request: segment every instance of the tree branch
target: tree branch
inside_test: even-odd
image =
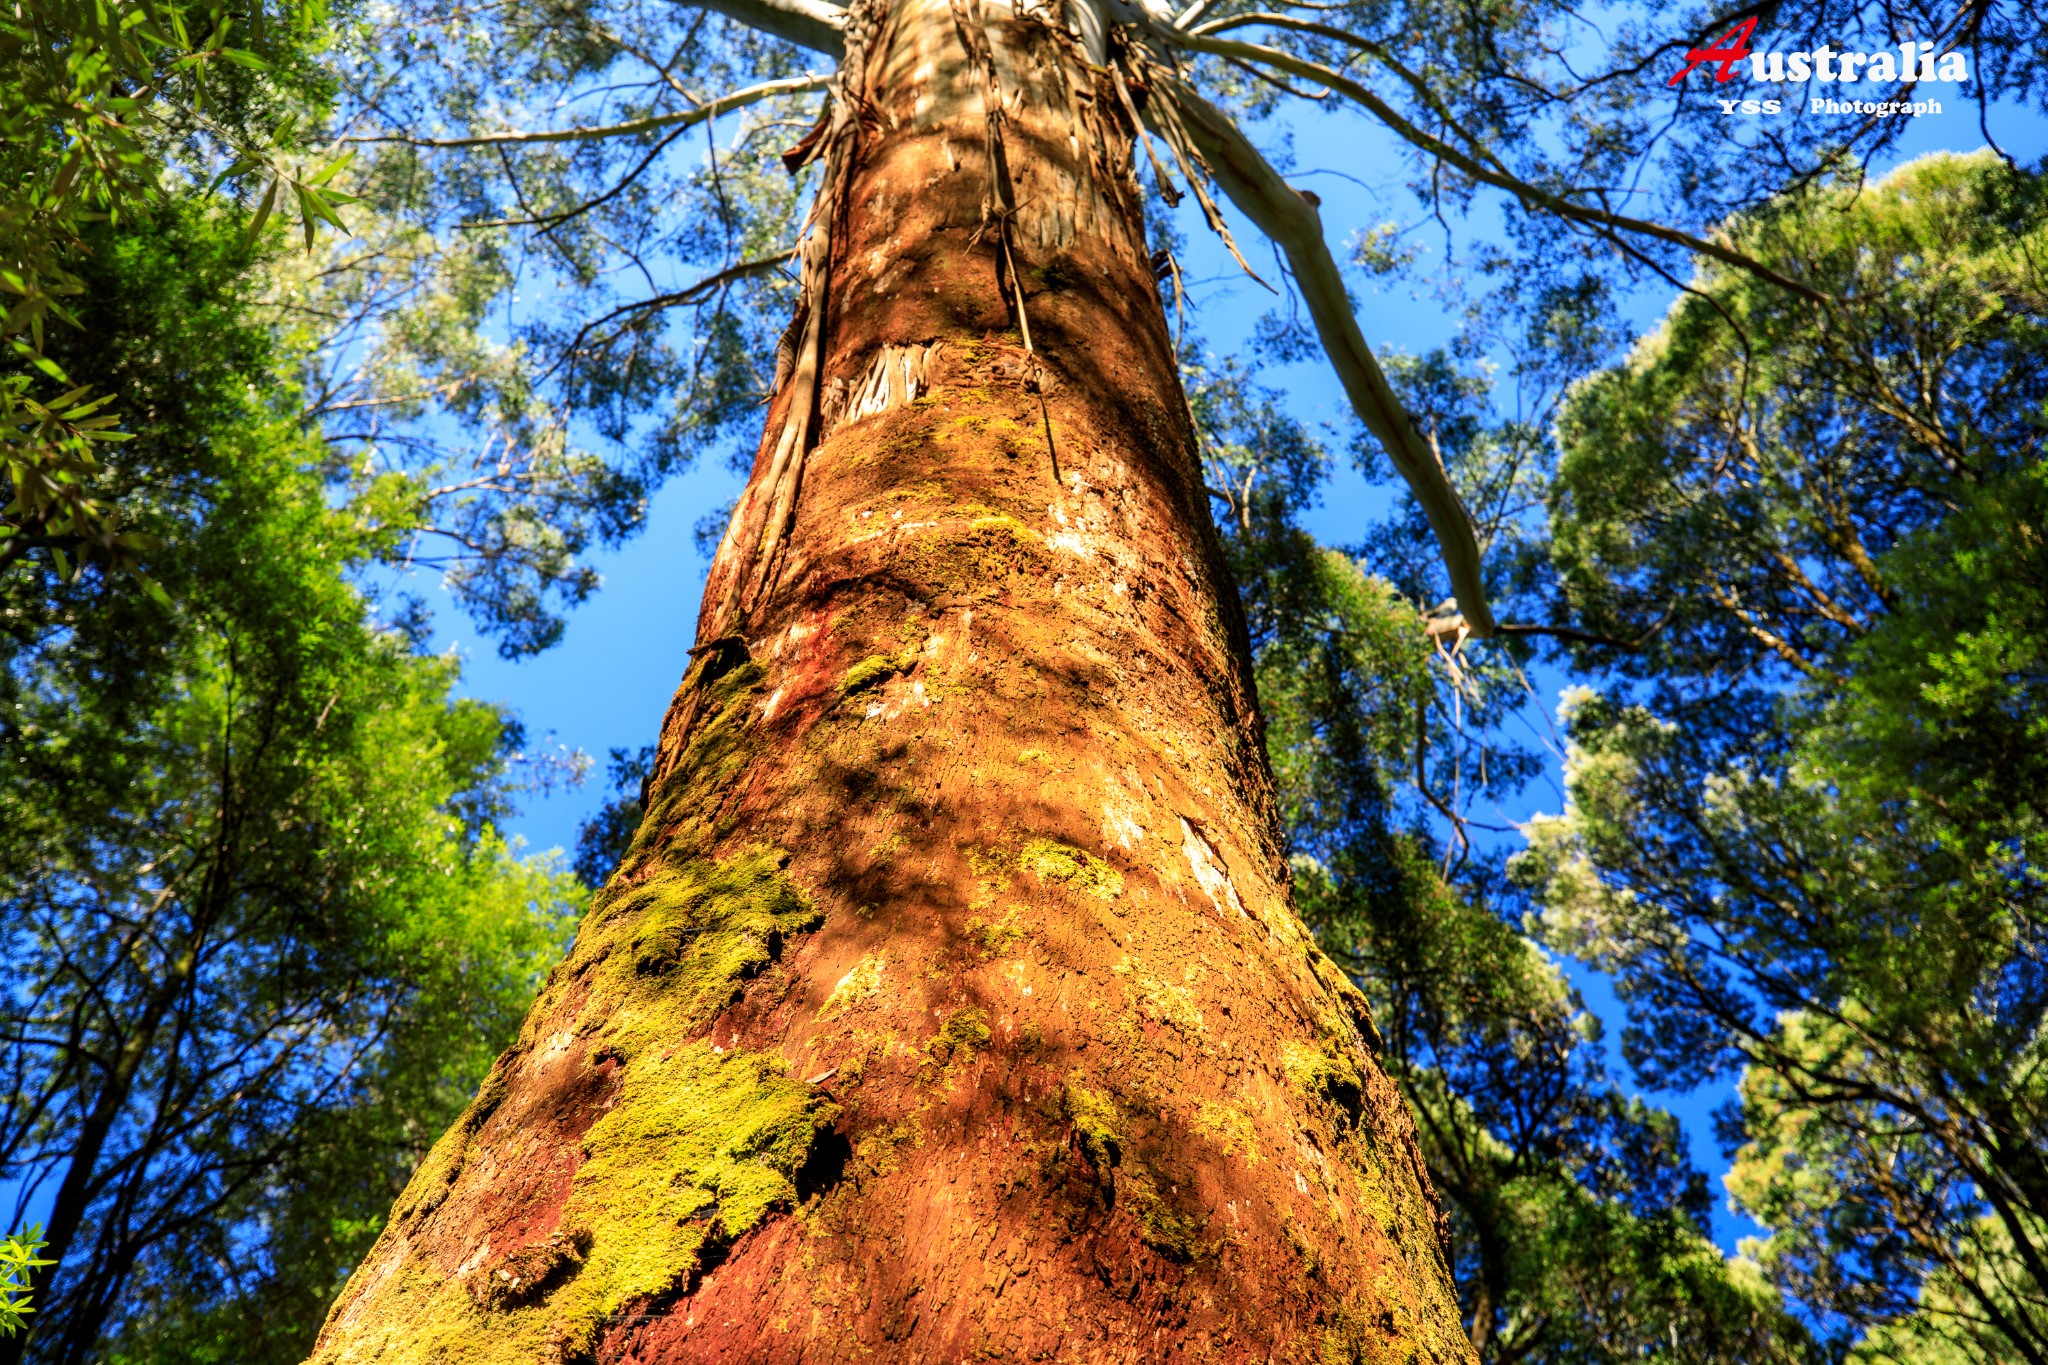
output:
[[[1182,46],[1222,57],[1263,62],[1322,85],[1364,107],[1396,134],[1475,180],[1509,192],[1526,204],[1540,207],[1570,221],[1651,237],[1742,270],[1816,303],[1829,304],[1833,300],[1816,289],[1781,274],[1729,246],[1659,224],[1580,204],[1503,171],[1491,153],[1485,153],[1488,165],[1414,125],[1368,88],[1332,69],[1269,46],[1175,31],[1168,36]],[[1460,130],[1460,135],[1480,145]]]
[[[351,137],[342,140],[355,143],[395,143],[424,148],[460,148],[514,144],[536,144],[596,140],[670,128],[686,128],[763,99],[823,88],[830,78],[824,74],[810,74],[767,82],[723,95],[697,109],[607,125],[552,131],[503,133],[454,138],[420,138],[396,134]]]
[[[1226,196],[1284,251],[1326,352],[1358,416],[1381,443],[1415,495],[1435,533],[1449,572],[1453,591],[1474,637],[1486,638],[1496,629],[1481,577],[1481,556],[1471,522],[1434,451],[1418,432],[1387,381],[1357,323],[1340,273],[1326,242],[1316,208],[1278,174],[1229,117],[1182,85],[1172,91],[1185,127]]]
[[[795,258],[798,249],[792,248],[771,256],[744,261],[716,272],[682,290],[663,294],[625,304],[584,325],[562,355],[570,361],[581,355],[583,346],[591,332],[622,316],[699,303],[713,293],[748,277],[769,271]],[[546,373],[552,375],[555,366]]]
[[[692,0],[697,6],[719,13],[757,30],[805,48],[838,58],[843,55],[844,43],[842,33],[846,18],[845,9],[826,0]]]
[[[1675,610],[1675,606],[1666,610],[1660,617],[1630,640],[1571,627],[1546,625],[1534,623],[1504,622],[1497,625],[1497,634],[1509,637],[1548,637],[1574,643],[1604,646],[1631,652],[1639,651],[1670,622]]]

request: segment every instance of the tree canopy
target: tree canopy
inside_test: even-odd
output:
[[[161,592],[142,593],[102,562],[79,574],[32,555],[8,571],[0,617],[0,929],[9,970],[0,997],[6,1044],[0,1142],[18,1221],[25,1206],[51,1209],[33,1322],[37,1359],[157,1358],[296,1359],[344,1267],[363,1249],[424,1146],[468,1096],[561,947],[576,883],[550,859],[521,857],[494,829],[514,792],[517,725],[499,709],[452,698],[455,662],[421,654],[352,583],[387,534],[326,494],[320,441],[302,422],[275,329],[260,314],[242,224],[201,204],[169,204],[91,233],[70,304],[78,329],[49,331],[44,346],[74,378],[126,396],[129,436],[94,492],[153,540],[146,567]]]
[[[1570,699],[1567,810],[1535,824],[1517,870],[1536,890],[1544,940],[1615,973],[1631,1015],[1622,1046],[1639,1073],[1679,1087],[1740,1071],[1731,1193],[1771,1231],[1753,1252],[1783,1287],[1874,1358],[1926,1349],[1964,1359],[2042,1359],[2048,1280],[2042,1277],[2044,1102],[2042,678],[2048,560],[2043,559],[2043,184],[1982,154],[1919,159],[1873,185],[1820,188],[1745,219],[1735,238],[1845,302],[1827,311],[1804,309],[1714,268],[1624,363],[1582,384],[1566,408],[1550,518],[1560,614],[1581,625],[1580,657],[1607,661],[1615,685]]]

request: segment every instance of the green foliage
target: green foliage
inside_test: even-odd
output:
[[[310,168],[286,160],[304,101],[319,84],[304,55],[326,15],[315,5],[266,21],[265,8],[126,0],[22,0],[0,25],[0,292],[10,298],[0,337],[17,369],[0,373],[0,471],[10,496],[0,515],[0,569],[40,549],[67,579],[86,557],[132,568],[151,542],[122,528],[117,509],[99,491],[105,473],[96,447],[125,438],[108,406],[118,395],[77,386],[50,348],[50,323],[76,328],[81,319],[70,303],[86,290],[78,270],[88,224],[123,222],[159,199],[167,182],[211,177],[215,186],[257,175],[267,181],[248,229],[253,240],[284,195],[312,246],[317,222],[341,226],[336,208],[352,199],[331,185],[346,161]],[[215,175],[214,154],[232,163]]]
[[[36,1255],[46,1244],[40,1238],[41,1226],[32,1226],[23,1234],[10,1234],[0,1238],[0,1336],[12,1337],[26,1328],[26,1316],[35,1311],[30,1303],[33,1271],[56,1263]]]
[[[441,570],[445,587],[508,657],[538,652],[560,637],[563,610],[588,598],[600,581],[581,556],[594,543],[614,543],[639,525],[656,476],[637,466],[609,463],[571,437],[567,411],[544,391],[543,358],[525,343],[502,338],[491,312],[516,277],[501,232],[486,230],[434,235],[381,205],[354,212],[355,236],[324,254],[288,257],[271,266],[265,299],[298,366],[305,420],[328,438],[322,470],[335,498],[345,500],[378,532],[378,557],[398,568]]]
[[[80,380],[133,396],[138,418],[106,485],[127,522],[160,539],[151,563],[164,595],[137,594],[106,575],[63,576],[39,560],[17,560],[0,584],[0,934],[11,972],[0,998],[9,1033],[10,1088],[0,1103],[1,1174],[54,1191],[48,1252],[58,1262],[28,1350],[35,1360],[299,1360],[340,1277],[365,1251],[407,1175],[515,1030],[540,973],[560,952],[578,885],[549,858],[521,858],[491,828],[512,792],[506,761],[517,731],[497,709],[451,699],[455,661],[419,655],[403,633],[378,624],[351,578],[378,552],[377,531],[327,496],[321,443],[304,431],[273,332],[254,313],[242,224],[188,205],[167,204],[118,228],[98,226],[73,305],[82,327],[51,330],[50,344]]]
[[[273,120],[295,121],[285,108],[305,90],[304,47],[327,14],[314,4],[271,18],[260,5],[238,13],[228,7],[141,0],[81,4],[79,0],[30,0],[15,7],[0,31],[0,136],[4,136],[8,191],[0,199],[0,239],[9,242],[7,291],[17,299],[6,322],[6,338],[41,348],[48,319],[68,316],[61,299],[80,292],[66,258],[80,223],[134,214],[158,192],[160,179],[187,150],[178,143],[195,135],[212,140],[235,159],[224,181],[266,165]],[[322,189],[334,176],[331,168],[303,177],[274,168],[258,217],[268,215],[283,182],[296,202],[310,241],[314,221],[334,221],[333,206],[347,198]]]
[[[2039,450],[2048,415],[2048,188],[1992,156],[1916,160],[1876,184],[1823,186],[1734,224],[1736,238],[1844,301],[1823,311],[1712,269],[1625,364],[1591,379],[1572,397],[1551,513],[1562,620],[1582,630],[1581,658],[1618,674],[1609,692],[1570,699],[1566,811],[1534,825],[1518,872],[1538,891],[1544,940],[1614,972],[1631,1014],[1623,1045],[1640,1074],[1678,1086],[1740,1072],[1732,1194],[1771,1231],[1750,1253],[1839,1340],[1867,1359],[2040,1359],[2048,1349],[2048,1076],[2041,1064],[2048,940],[2048,471]]]

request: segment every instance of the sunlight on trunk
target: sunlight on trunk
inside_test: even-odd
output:
[[[667,715],[640,835],[475,1104],[422,1168],[327,1323],[317,1361],[1235,1360],[1446,1361],[1469,1359],[1406,1106],[1373,1062],[1364,1000],[1316,948],[1293,911],[1241,620],[1208,511],[1133,178],[1133,131],[1120,96],[1067,35],[1004,12],[912,0],[879,17],[853,12],[842,91],[819,137],[826,189],[755,473],[713,567],[692,665]]]

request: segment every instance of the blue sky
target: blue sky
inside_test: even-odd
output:
[[[510,706],[524,719],[532,745],[554,744],[586,752],[598,761],[583,788],[530,797],[510,828],[533,849],[573,848],[577,827],[604,799],[603,760],[612,747],[635,749],[651,741],[687,660],[706,569],[690,534],[698,518],[729,501],[741,482],[723,469],[706,466],[672,480],[654,500],[645,530],[623,548],[591,558],[605,579],[602,591],[572,615],[562,642],[539,658],[508,664],[468,629],[461,615],[431,581],[414,585],[439,604],[440,646],[458,648],[465,659],[464,693]],[[1418,213],[1403,187],[1407,171],[1390,137],[1361,118],[1316,114],[1293,122],[1294,180],[1319,193],[1327,234],[1338,251],[1351,234],[1387,221],[1414,222]],[[1191,322],[1219,356],[1241,350],[1272,296],[1237,272],[1187,205],[1188,273],[1199,312]],[[1450,339],[1457,322],[1439,301],[1404,283],[1380,290],[1355,279],[1365,333],[1380,349],[1419,352]],[[1347,465],[1340,465],[1308,525],[1330,543],[1347,543],[1390,506],[1393,490],[1370,485]],[[1319,361],[1266,371],[1264,379],[1286,389],[1295,415],[1308,422],[1341,422],[1346,411],[1333,375]],[[1954,100],[1946,113],[1917,118],[1898,150],[1875,169],[1936,149],[1971,150],[1984,145],[1974,110]],[[1691,1136],[1694,1159],[1716,1180],[1726,1166],[1712,1135],[1711,1113],[1728,1098],[1731,1086],[1717,1086],[1683,1095],[1641,1092],[1679,1115]],[[2010,112],[1992,124],[2003,146],[2028,164],[2048,153],[2048,121]],[[1555,758],[1548,772],[1493,817],[1518,820],[1559,805]],[[1609,984],[1595,973],[1565,964],[1591,1007],[1617,1037],[1622,1014]],[[1654,325],[1670,301],[1668,289],[1642,290],[1629,301],[1628,321],[1640,331]],[[1542,711],[1554,706],[1563,677],[1539,672],[1534,679],[1542,705],[1531,704],[1531,732],[1548,732]],[[1717,1204],[1715,1236],[1729,1251],[1756,1227]],[[1443,233],[1433,227],[1413,235],[1425,268],[1442,265]],[[1460,249],[1489,232],[1491,207],[1483,202],[1472,218],[1458,225]],[[1259,241],[1251,226],[1232,218],[1240,242]],[[1252,264],[1266,274],[1267,252],[1247,247]],[[1609,1060],[1627,1077],[1618,1053]]]

